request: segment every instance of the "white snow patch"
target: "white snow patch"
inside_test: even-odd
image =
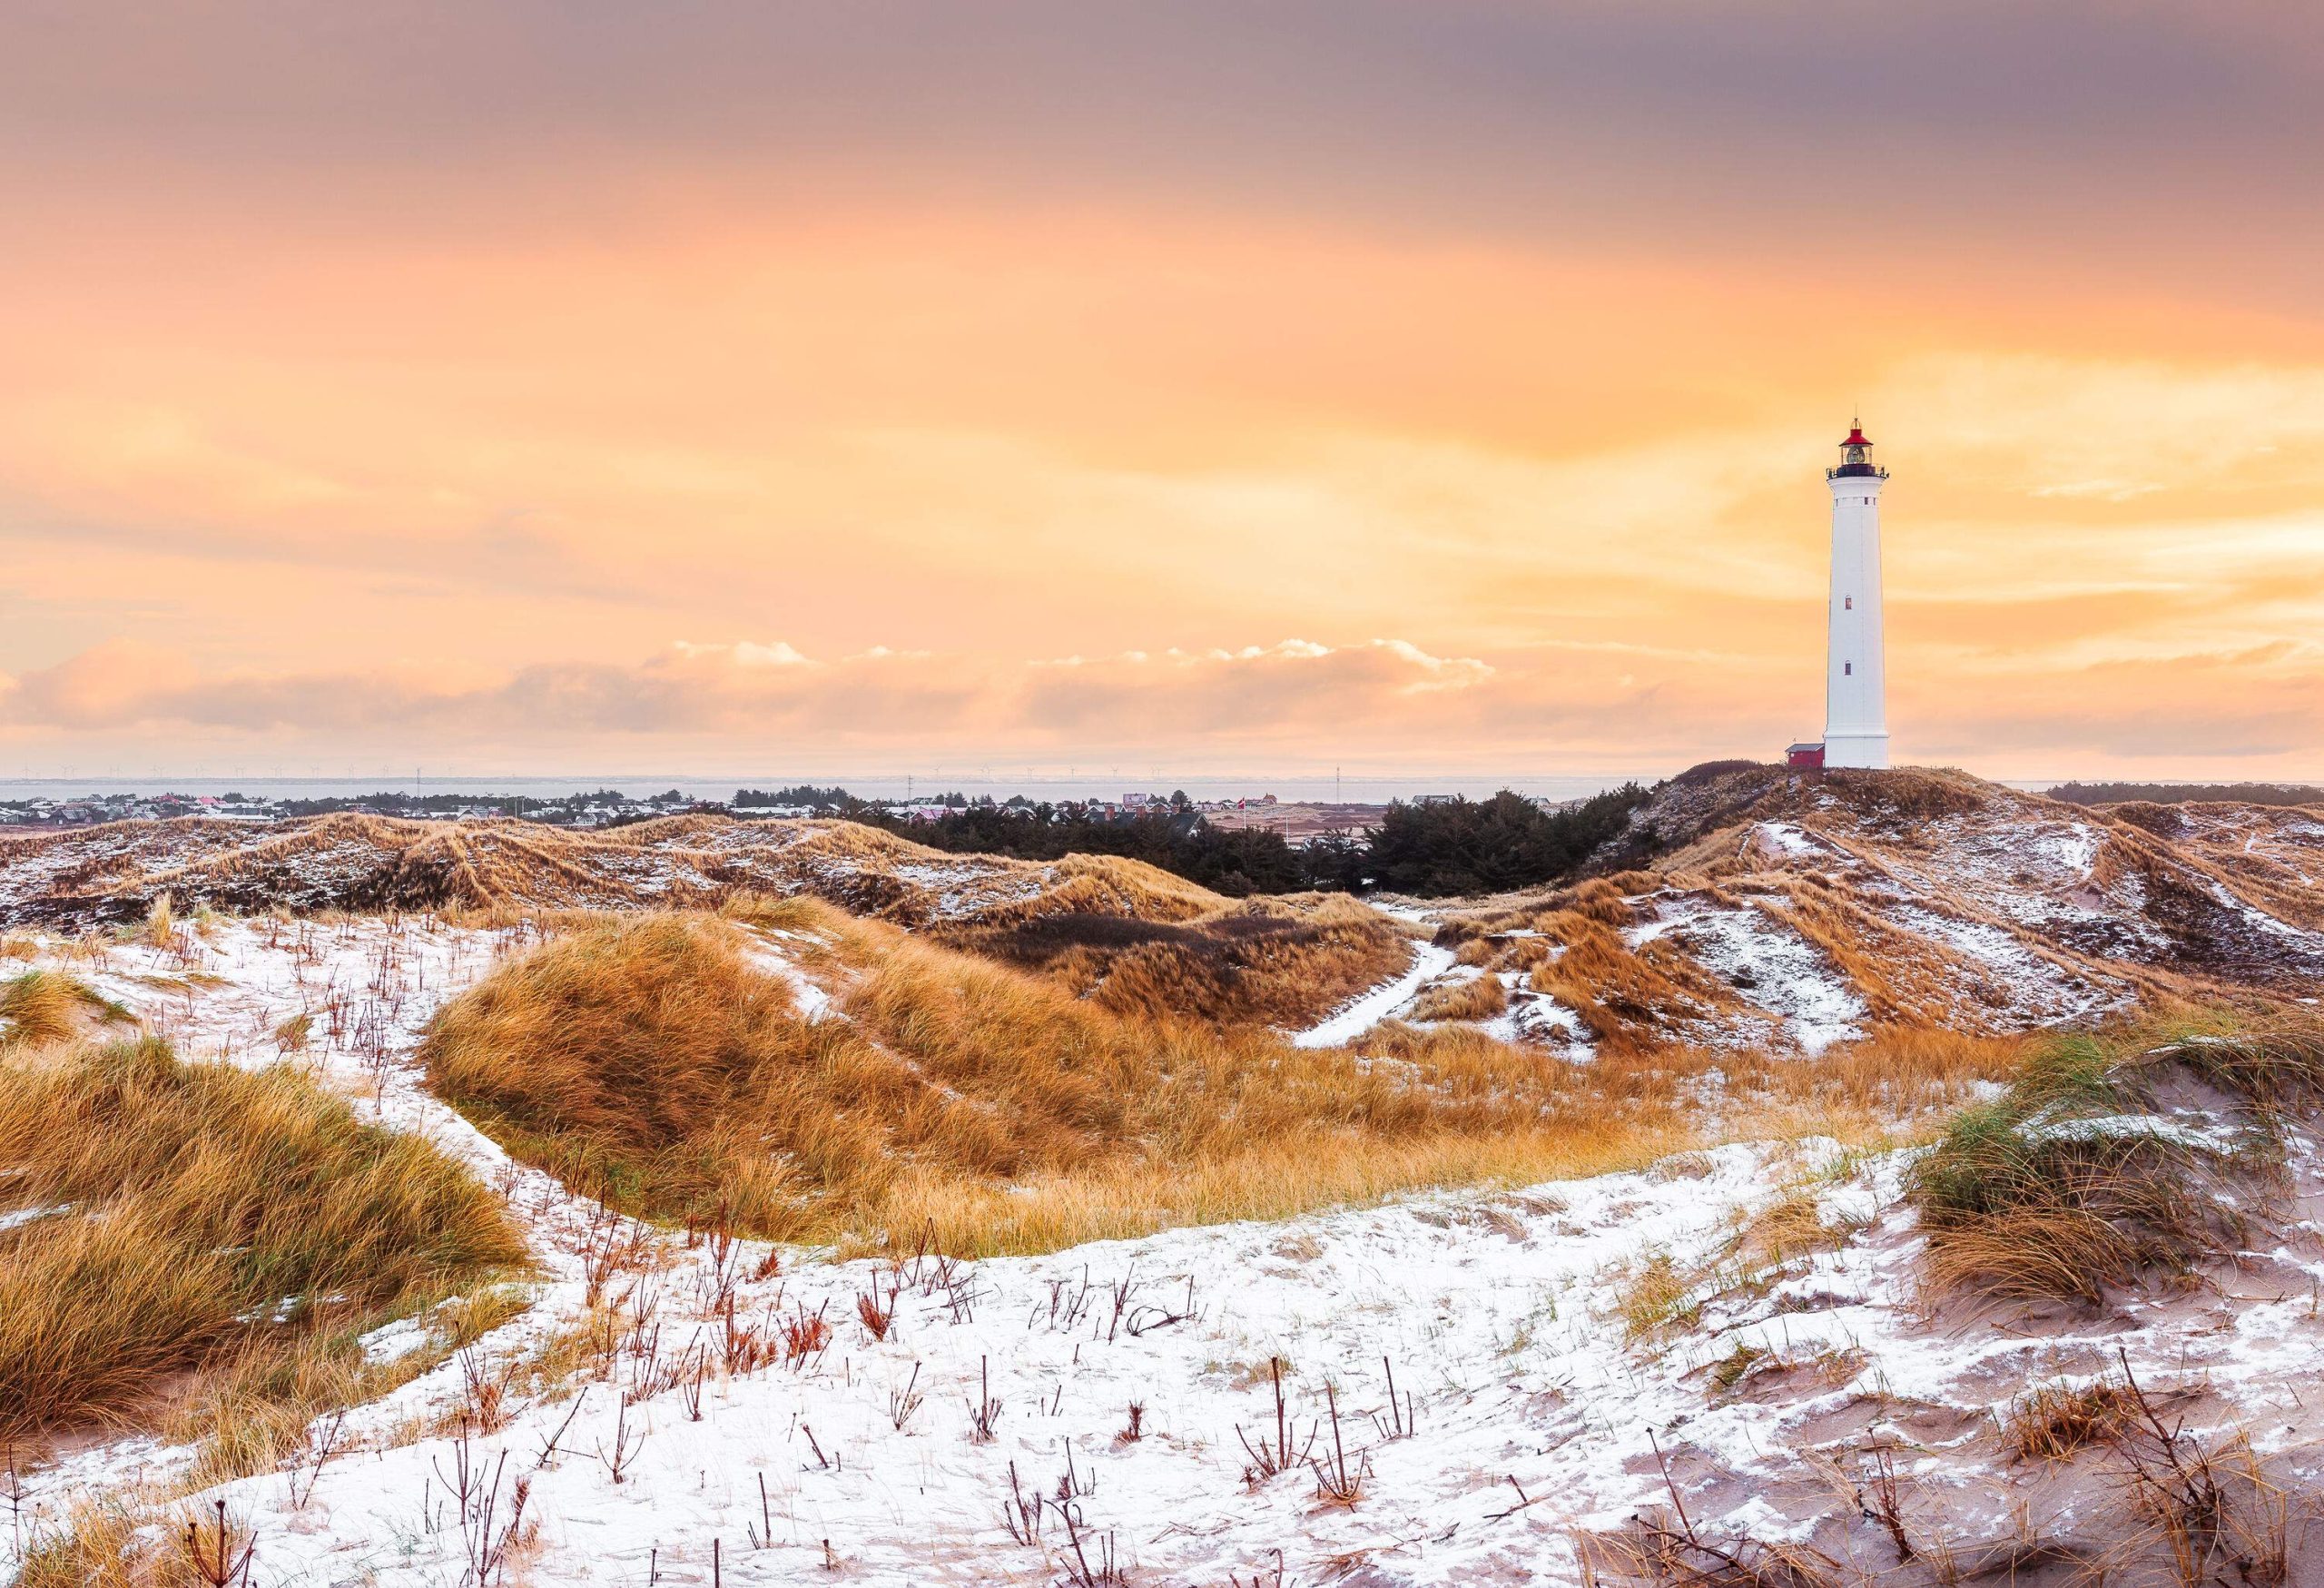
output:
[[[1413,963],[1403,974],[1364,993],[1321,1022],[1291,1036],[1293,1045],[1305,1049],[1345,1045],[1410,1003],[1428,982],[1452,968],[1455,962],[1452,952],[1432,944],[1415,944]]]
[[[796,963],[769,944],[755,946],[746,958],[752,968],[784,982],[791,990],[802,1018],[810,1023],[818,1023],[833,1013],[832,994],[808,976]]]
[[[1560,1056],[1576,1063],[1589,1063],[1597,1056],[1590,1031],[1579,1013],[1549,995],[1526,991],[1512,993],[1509,1010],[1482,1025],[1486,1033],[1500,1041],[1514,1042],[1544,1042],[1558,1050]]]
[[[1933,910],[1911,906],[1890,909],[1889,917],[1896,925],[1934,941],[1981,966],[2011,1010],[2043,1025],[2093,1016],[2121,1005],[2129,996],[2126,991],[2095,984],[2034,950],[2005,928],[1989,922],[1966,921]]]
[[[1728,982],[1749,1002],[1781,1018],[1783,1027],[1802,1050],[1813,1056],[1836,1042],[1859,1037],[1867,1009],[1817,948],[1756,908],[1723,906],[1690,900],[1664,902],[1656,919],[1626,929],[1623,935],[1633,948],[1682,928],[1694,960]]]
[[[1824,848],[1804,830],[1790,823],[1769,821],[1758,824],[1754,829],[1755,839],[1761,848],[1770,853],[1787,855],[1811,855],[1822,853]]]
[[[379,1365],[399,1360],[426,1347],[432,1340],[432,1332],[419,1317],[397,1320],[363,1335],[358,1342],[367,1363]]]
[[[1808,1174],[1842,1172],[1836,1146],[1720,1146],[1669,1169],[1545,1185],[1520,1194],[1449,1192],[1272,1223],[1221,1225],[953,1267],[908,1264],[892,1330],[878,1343],[854,1320],[857,1297],[892,1281],[885,1263],[821,1264],[787,1253],[784,1274],[740,1283],[735,1315],[759,1329],[821,1312],[838,1330],[812,1363],[710,1376],[694,1421],[680,1388],[649,1386],[624,1415],[619,1403],[650,1366],[620,1352],[610,1376],[515,1396],[507,1426],[473,1440],[472,1460],[528,1479],[542,1584],[708,1581],[714,1539],[730,1583],[822,1580],[828,1538],[846,1582],[1037,1588],[1060,1576],[1059,1530],[1020,1545],[999,1526],[1012,1465],[1026,1491],[1052,1492],[1068,1462],[1094,1486],[1077,1504],[1086,1533],[1115,1543],[1135,1582],[1214,1583],[1286,1556],[1286,1580],[1316,1581],[1360,1552],[1379,1577],[1416,1586],[1580,1582],[1571,1531],[1613,1526],[1663,1495],[1657,1441],[1695,1514],[1797,1539],[1831,1503],[1799,1485],[1826,1415],[1873,1404],[1986,1408],[2054,1376],[2060,1356],[2127,1354],[2143,1382],[2204,1382],[2223,1425],[2248,1421],[2269,1450],[2312,1418],[2287,1393],[2313,1376],[2318,1327],[2305,1284],[2272,1300],[2240,1297],[2229,1328],[2210,1298],[2139,1300],[2049,1333],[1933,1329],[1920,1307],[1918,1234],[1899,1197],[1909,1154],[1878,1156],[1817,1192],[1827,1224],[1873,1222],[1840,1249],[1797,1258],[1770,1286],[1709,1291],[1691,1327],[1634,1343],[1620,1314],[1626,1276],[1660,1256],[1689,1275],[1729,1263],[1737,1223]],[[433,1011],[530,938],[406,922],[226,923],[181,956],[124,944],[75,968],[199,1058],[273,1063],[272,1030],[290,1013],[314,1017],[310,1060],[356,1093],[362,1115],[429,1136],[504,1191],[548,1278],[530,1310],[475,1345],[480,1363],[511,1361],[586,1315],[580,1255],[606,1227],[551,1178],[517,1166],[421,1087],[412,1048]],[[280,1473],[207,1490],[258,1532],[263,1580],[426,1588],[459,1576],[463,1541],[443,1497],[457,1441],[429,1435],[463,1396],[460,1365],[448,1362],[348,1416],[348,1445],[298,1510]],[[1327,1378],[1374,1475],[1361,1505],[1320,1507],[1304,1474],[1246,1486],[1237,1434],[1272,1420],[1265,1360],[1289,1359],[1291,1410],[1302,1426],[1322,1415]],[[26,1475],[25,1521],[45,1528],[104,1485],[183,1475],[194,1453],[138,1437],[85,1448]],[[645,1294],[656,1299],[662,1363],[719,1334],[710,1247],[648,1234]],[[1754,911],[1714,911],[1676,922],[1768,983],[1813,950]],[[1785,1396],[1712,1396],[1707,1369],[1740,1347],[1795,1362],[1860,1363],[1847,1381]],[[1407,971],[1302,1038],[1342,1041],[1401,1007],[1453,961],[1428,944]],[[1381,1442],[1366,1414],[1384,1406],[1383,1356],[1415,1400],[1418,1433]],[[366,1336],[366,1354],[405,1351],[424,1325],[405,1319]],[[970,1439],[967,1410],[988,1389],[1003,1408],[989,1443]],[[618,1485],[602,1461],[622,1416],[637,1457]],[[1130,1400],[1144,1406],[1145,1438],[1118,1440]],[[1943,1450],[1948,1481],[1981,1456]],[[2295,1168],[2314,1184],[2313,1146],[2298,1144]],[[2317,1273],[2312,1253],[2285,1250],[2280,1261]],[[1512,1484],[1542,1501],[1512,1514]],[[1865,1437],[1912,1437],[1878,1420]],[[923,1402],[897,1425],[901,1395]]]
[[[2103,836],[2084,824],[2074,823],[2067,833],[2047,832],[2036,835],[2034,846],[2064,869],[2082,879],[2089,879]]]
[[[2028,1120],[2017,1127],[2017,1133],[2028,1139],[2083,1141],[2145,1138],[2215,1155],[2230,1155],[2241,1145],[2232,1133],[2151,1114],[2122,1115]]]

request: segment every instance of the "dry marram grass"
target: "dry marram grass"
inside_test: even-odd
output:
[[[731,919],[678,912],[589,925],[502,969],[441,1013],[421,1050],[436,1087],[517,1153],[631,1210],[677,1221],[727,1218],[753,1234],[868,1250],[932,1238],[956,1252],[1037,1251],[1185,1223],[1271,1217],[1443,1184],[1511,1184],[1633,1167],[1705,1139],[1698,1082],[1715,1067],[1754,1102],[1748,1124],[1831,1127],[1837,1116],[1948,1097],[1994,1066],[1989,1050],[1932,1044],[1917,1077],[1878,1052],[1840,1056],[1813,1081],[1797,1065],[1708,1053],[1607,1054],[1588,1067],[1561,1063],[1464,1026],[1381,1028],[1356,1052],[1293,1048],[1267,1031],[1115,1011],[1042,976],[962,954],[806,899],[736,907]],[[838,989],[835,1014],[810,1019],[784,982],[754,965],[753,928],[787,932],[783,947]]]
[[[1038,915],[942,933],[939,941],[1044,973],[1115,1013],[1162,1020],[1196,1017],[1229,1023],[1307,1024],[1364,990],[1403,971],[1411,959],[1410,944],[1393,922],[1352,898],[1331,894],[1264,898],[1223,904],[1207,895],[1182,899],[1185,913],[1159,914],[1156,890],[1131,888],[1134,878],[1116,880],[1104,898],[1081,898],[1078,885],[1128,863],[1078,857],[1064,863],[1075,875],[1043,898]],[[1057,909],[1067,901],[1096,908]]]
[[[24,972],[0,987],[0,1045],[32,1044],[60,1041],[74,1034],[82,1003],[70,979],[55,972],[35,970]]]
[[[576,831],[506,819],[444,823],[341,813],[259,828],[198,818],[146,821],[0,838],[0,869],[15,861],[41,867],[45,883],[41,914],[51,920],[140,928],[158,940],[172,927],[170,905],[258,912],[286,904],[295,912],[480,909],[509,904],[533,909],[714,906],[743,892],[815,893],[850,909],[926,926],[955,912],[990,923],[1060,912],[1128,914],[1170,922],[1216,911],[1228,902],[1193,883],[1134,860],[1077,856],[1052,863],[945,853],[860,824],[829,820],[753,822],[704,814],[669,816],[612,830]]]
[[[244,1378],[289,1357],[314,1336],[527,1259],[524,1243],[487,1190],[427,1141],[359,1123],[347,1106],[292,1070],[181,1065],[158,1041],[77,1046],[17,1053],[0,1060],[0,1208],[30,1214],[0,1234],[0,1435],[14,1435],[139,1414],[168,1376],[233,1360]]]
[[[1421,1022],[1484,1021],[1506,1011],[1508,1001],[1506,989],[1498,977],[1487,974],[1430,990],[1415,1003],[1409,1019]]]
[[[755,918],[822,941],[831,973],[848,981],[839,1018],[806,1019],[783,983],[752,968],[745,933],[719,919],[665,913],[585,930],[509,966],[444,1011],[422,1050],[436,1085],[519,1153],[636,1210],[675,1218],[728,1215],[757,1234],[867,1245],[914,1240],[928,1225],[955,1250],[1038,1249],[1177,1222],[1269,1215],[1444,1181],[1527,1179],[1640,1161],[1687,1139],[1659,1108],[1560,1110],[1577,1072],[1491,1041],[1424,1043],[1392,1067],[1290,1046],[1265,1032],[1118,1014],[1036,976],[943,949],[808,902],[795,900]]]
[[[2125,1382],[2102,1377],[2079,1386],[2063,1384],[2038,1386],[2011,1405],[2001,1425],[2004,1442],[2020,1461],[2065,1462],[2089,1447],[2111,1445],[2120,1440],[2139,1416],[2139,1403]]]
[[[1968,1290],[1994,1298],[2066,1297],[2094,1304],[2150,1273],[2187,1274],[2237,1249],[2280,1179],[2283,1133],[2291,1116],[2310,1112],[2324,1091],[2324,1025],[2305,1013],[2265,1018],[2237,1032],[2183,1031],[2157,1041],[2151,1031],[2053,1039],[2042,1044],[2004,1096],[1965,1110],[1914,1169],[1913,1194],[1929,1234],[1927,1276],[1936,1290]]]

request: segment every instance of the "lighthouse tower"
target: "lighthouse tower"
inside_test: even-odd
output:
[[[1827,471],[1833,503],[1827,665],[1827,710],[1823,764],[1829,767],[1885,768],[1889,765],[1888,734],[1886,722],[1883,611],[1878,503],[1887,472],[1867,461],[1870,445],[1857,422],[1842,443],[1843,463]]]

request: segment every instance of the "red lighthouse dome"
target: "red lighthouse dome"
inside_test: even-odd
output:
[[[1843,464],[1827,473],[1828,478],[1885,478],[1885,472],[1868,462],[1868,450],[1873,444],[1864,434],[1858,420],[1853,423],[1848,434],[1840,444],[1843,451]]]

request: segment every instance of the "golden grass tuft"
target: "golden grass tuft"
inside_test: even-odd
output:
[[[1620,890],[1611,879],[1600,878],[1583,883],[1574,891],[1570,907],[1577,915],[1617,929],[1634,924],[1635,913],[1625,899]]]
[[[1942,1127],[1951,1114],[1977,1100],[1981,1090],[2014,1081],[2038,1042],[2019,1035],[1991,1036],[1908,1027],[1886,1027],[1856,1041],[1835,1045],[1812,1060],[1728,1058],[1720,1065],[1741,1097],[1730,1126],[1739,1134],[1780,1137],[1823,1134],[1854,1146],[1881,1146],[1915,1139]]]
[[[1488,974],[1431,990],[1417,1001],[1408,1018],[1420,1022],[1484,1021],[1503,1012],[1508,1006],[1507,990],[1497,976]]]
[[[422,1050],[432,1086],[520,1154],[609,1201],[661,1218],[706,1217],[723,1198],[746,1228],[780,1228],[817,1156],[851,1157],[847,1087],[867,1078],[844,1071],[838,1048],[847,1033],[800,1021],[786,986],[747,967],[739,932],[717,917],[658,912],[584,926],[506,966],[438,1014]],[[789,1152],[768,1151],[767,1136],[785,1101],[808,1109]],[[808,1080],[804,1092],[780,1084],[785,1076]]]
[[[2138,1397],[2125,1382],[2102,1377],[2078,1387],[2063,1383],[2040,1386],[2014,1401],[2001,1419],[2003,1440],[2018,1460],[2056,1463],[2070,1460],[2085,1448],[2114,1445],[2139,1421],[2142,1414]]]
[[[100,1494],[75,1504],[64,1528],[53,1528],[27,1540],[12,1588],[191,1588],[190,1575],[169,1571],[170,1556],[151,1539],[152,1519],[145,1507],[123,1495]]]
[[[1627,912],[1620,898],[1600,898],[1594,912],[1558,908],[1535,918],[1542,936],[1564,949],[1561,957],[1539,962],[1530,973],[1529,985],[1576,1011],[1604,1049],[1635,1053],[1669,1042],[1670,1023],[1735,1001],[1731,992],[1684,955],[1657,939],[1633,951],[1605,917],[1617,908]]]
[[[0,1046],[27,1045],[64,1041],[74,1034],[83,998],[71,979],[54,971],[28,971],[0,986]]]
[[[428,1142],[359,1123],[346,1105],[293,1070],[180,1064],[160,1041],[56,1048],[0,1060],[0,1207],[40,1213],[0,1235],[0,1436],[132,1416],[151,1406],[165,1377],[241,1354],[290,1350],[314,1330],[352,1323],[527,1260],[526,1246],[487,1189]]]
[[[1616,1285],[1616,1310],[1623,1322],[1625,1339],[1633,1343],[1669,1329],[1689,1327],[1699,1317],[1702,1303],[1703,1276],[1680,1270],[1668,1251],[1655,1251],[1630,1267]]]
[[[1758,1267],[1781,1266],[1803,1255],[1840,1248],[1854,1231],[1847,1224],[1827,1219],[1821,1199],[1812,1185],[1797,1184],[1788,1187],[1749,1218],[1733,1245],[1738,1257]]]
[[[934,940],[1046,975],[1115,1013],[1155,1020],[1197,1018],[1226,1023],[1304,1026],[1404,968],[1411,959],[1411,943],[1398,924],[1351,898],[1333,894],[1261,898],[1223,904],[1213,896],[1162,898],[1150,885],[1143,894],[1121,887],[1103,899],[1079,901],[1104,908],[1055,910],[1087,876],[1078,876],[1045,897],[1041,912],[944,932]]]

